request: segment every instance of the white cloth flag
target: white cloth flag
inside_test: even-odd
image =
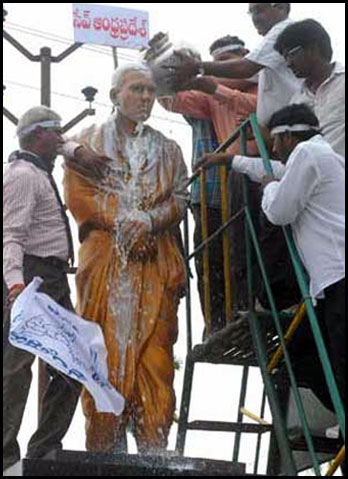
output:
[[[47,295],[37,291],[44,280],[36,276],[14,302],[11,313],[11,323],[9,341],[15,347],[26,350],[39,357],[44,361],[65,374],[82,383],[94,398],[98,412],[121,414],[124,408],[125,402],[124,397],[108,382],[107,354],[102,331],[99,325],[93,322],[85,320],[59,305]]]

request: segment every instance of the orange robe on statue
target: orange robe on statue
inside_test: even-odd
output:
[[[85,319],[98,322],[103,329],[108,355],[109,380],[126,399],[126,408],[121,417],[97,412],[93,398],[85,389],[82,396],[83,411],[86,417],[86,450],[107,452],[120,451],[125,441],[127,425],[131,422],[139,451],[148,452],[166,448],[175,407],[173,349],[177,336],[177,310],[180,296],[185,288],[185,268],[175,232],[186,211],[187,203],[186,179],[187,171],[178,145],[146,125],[136,138],[119,135],[114,117],[102,125],[89,127],[74,139],[80,143],[93,149],[97,154],[111,159],[110,173],[101,181],[70,166],[66,168],[64,182],[66,203],[78,224],[81,244],[76,278],[78,299],[77,312]],[[152,231],[141,244],[123,244],[118,231],[118,223],[130,219],[144,215],[151,219]]]

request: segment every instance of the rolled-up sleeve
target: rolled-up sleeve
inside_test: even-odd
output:
[[[233,160],[232,167],[237,172],[248,175],[251,180],[257,182],[261,182],[263,178],[266,174],[266,172],[262,158],[255,158],[247,157],[236,155]],[[285,166],[278,161],[271,161],[271,165],[275,179],[280,180],[283,176],[285,172]]]
[[[6,174],[4,178],[3,191],[3,271],[4,279],[8,287],[20,283],[24,283],[23,270],[23,261],[25,246],[35,204],[35,177],[31,178],[27,175],[21,174],[16,171],[11,171]]]

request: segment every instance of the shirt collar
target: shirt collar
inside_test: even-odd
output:
[[[334,67],[332,71],[330,76],[320,85],[317,91],[323,87],[325,85],[331,82],[336,76],[340,75],[345,74],[345,66],[338,62],[334,62]],[[306,80],[304,80],[301,87],[301,91],[311,95],[314,96],[317,95],[311,91],[308,87],[306,83]]]
[[[332,81],[338,76],[344,74],[345,74],[345,67],[341,64],[335,61],[334,66],[330,76],[319,86],[318,91],[326,85]]]
[[[286,26],[290,24],[294,23],[294,21],[288,17],[288,18],[285,19],[275,24],[266,35],[266,36],[270,35],[270,36],[276,31],[280,29],[285,29]]]
[[[335,62],[334,67],[332,74],[333,75],[340,74],[344,74],[345,72],[345,66],[343,65],[339,62]]]
[[[35,153],[31,151],[27,150],[25,150],[21,149],[20,152],[21,153],[25,153],[33,156],[37,158],[40,158],[39,155],[38,155]]]

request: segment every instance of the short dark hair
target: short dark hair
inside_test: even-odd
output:
[[[245,42],[242,40],[237,36],[236,36],[227,35],[223,37],[213,42],[213,43],[210,47],[210,54],[217,49],[220,48],[231,45],[240,45],[241,50],[245,47]]]
[[[279,6],[283,9],[285,9],[288,16],[290,14],[291,8],[291,3],[269,3],[267,4],[273,6],[271,7]]]
[[[313,127],[313,129],[308,131],[302,132],[291,132],[294,136],[304,141],[316,135],[320,132],[319,127],[319,121],[317,117],[310,107],[304,103],[299,104],[293,104],[285,107],[273,114],[268,125],[269,131],[279,126],[286,125],[292,126],[298,124],[304,124]]]
[[[290,14],[291,8],[291,4],[289,3],[282,3],[276,4],[274,3],[271,5],[276,6],[274,5],[279,5],[283,8],[286,8],[287,13]]]
[[[331,61],[333,53],[330,36],[320,23],[313,19],[308,19],[290,25],[280,34],[275,44],[275,50],[282,54],[298,46],[305,48],[313,47],[317,47],[326,61]]]

